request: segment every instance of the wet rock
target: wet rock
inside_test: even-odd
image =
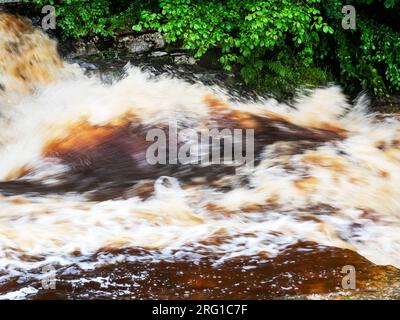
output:
[[[160,57],[168,55],[168,53],[163,51],[153,51],[155,52],[151,52],[150,55],[152,57]]]
[[[91,55],[97,54],[101,52],[101,50],[98,46],[98,41],[99,43],[98,37],[92,37],[94,38],[88,41],[83,39],[79,39],[73,43],[72,47],[74,48],[67,54],[66,53],[66,58],[75,58],[75,57]],[[63,51],[63,48],[61,48],[61,51]]]
[[[145,34],[138,36],[134,36],[132,35],[126,36],[119,40],[119,46],[128,49],[132,53],[142,53],[152,51],[152,50],[164,48],[166,44],[163,37],[160,33],[156,32],[154,33]]]
[[[178,65],[194,65],[196,64],[196,60],[192,57],[184,54],[180,55],[177,55],[173,57],[174,63]]]
[[[382,112],[386,112],[390,113],[397,112],[400,110],[400,94],[396,93],[393,94],[385,98],[378,98],[372,99],[371,107],[372,105],[374,111]]]
[[[95,64],[91,63],[78,59],[74,59],[70,61],[73,63],[75,63],[77,64],[83,69],[87,72],[92,71],[98,70],[98,68]]]

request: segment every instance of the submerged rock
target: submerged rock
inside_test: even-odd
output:
[[[71,273],[71,266],[57,268],[57,286],[55,290],[40,290],[41,282],[33,278],[27,279],[20,283],[9,281],[0,287],[0,293],[10,295],[25,287],[35,288],[39,290],[24,294],[27,299],[108,299],[112,298],[127,299],[137,298],[142,299],[346,299],[399,299],[400,293],[399,270],[390,266],[377,266],[354,252],[337,248],[318,246],[313,243],[297,243],[274,258],[263,255],[249,257],[241,256],[216,265],[213,260],[213,255],[193,261],[182,259],[178,261],[148,260],[141,260],[122,261],[115,264],[105,264],[93,270],[85,270],[75,267]],[[356,272],[356,289],[343,289],[342,284],[344,275],[341,271],[344,265],[354,265]],[[107,254],[144,257],[147,251],[131,249]]]

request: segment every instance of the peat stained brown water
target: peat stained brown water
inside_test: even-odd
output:
[[[193,261],[182,259],[163,261],[118,262],[112,265],[106,265],[89,271],[82,270],[76,265],[61,268],[57,270],[55,289],[44,289],[41,281],[27,278],[23,281],[18,277],[11,279],[0,287],[2,291],[12,290],[21,294],[26,287],[27,298],[36,299],[238,299],[345,299],[400,298],[400,278],[397,268],[377,266],[352,251],[319,246],[313,243],[299,243],[286,249],[276,257],[271,258],[264,255],[234,258],[221,264],[216,265],[210,260],[214,257],[212,252],[203,252],[203,258]],[[356,289],[343,289],[342,280],[346,273],[341,270],[345,265],[353,265],[357,271]],[[117,255],[143,256],[149,253],[139,250],[111,253]]]
[[[321,88],[303,94],[290,104],[243,94],[230,85],[223,88],[211,80],[205,85],[195,72],[172,65],[152,68],[150,62],[132,61],[133,65],[123,67],[121,61],[105,63],[114,73],[104,81],[96,74],[88,75],[76,64],[63,61],[58,55],[54,41],[22,19],[0,12],[0,207],[0,298],[5,299],[154,299],[196,299],[399,298],[400,231],[400,122],[394,116],[384,117],[368,113],[366,101],[362,98],[351,105],[338,87]],[[167,143],[174,138],[169,130],[172,121],[180,129],[192,129],[199,134],[206,129],[254,129],[254,166],[200,163],[152,165],[147,161],[146,152],[152,143],[146,138],[149,131],[159,129],[166,133]],[[344,266],[355,267],[356,290],[342,288]],[[190,137],[178,134],[178,146],[193,142]],[[46,288],[46,283],[54,280],[55,288]]]

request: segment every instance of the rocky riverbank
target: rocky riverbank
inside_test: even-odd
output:
[[[106,39],[96,36],[59,42],[59,49],[61,54],[66,60],[78,63],[90,73],[97,73],[106,82],[110,82],[112,78],[121,74],[123,67],[128,63],[148,70],[156,74],[168,74],[192,81],[199,81],[207,85],[218,85],[226,88],[236,95],[251,97],[258,95],[272,96],[267,88],[262,92],[257,92],[243,82],[239,74],[224,71],[218,62],[217,53],[211,51],[197,60],[191,51],[184,49],[177,44],[172,45],[167,42],[161,33],[150,30],[143,33],[136,32],[118,35],[112,39]],[[371,98],[371,111],[387,113],[398,112],[400,108],[400,94],[394,94],[384,99],[377,99]]]
[[[90,73],[98,74],[104,81],[110,82],[112,78],[121,74],[122,68],[128,63],[147,69],[157,74],[163,73],[172,74],[190,81],[199,81],[209,85],[216,84],[227,88],[235,94],[250,96],[257,94],[271,96],[270,92],[275,92],[274,88],[270,89],[266,88],[256,93],[253,88],[246,86],[243,82],[239,74],[225,72],[217,60],[218,52],[209,52],[200,59],[195,59],[192,51],[183,49],[180,43],[168,44],[162,34],[153,30],[147,30],[139,32],[127,28],[114,36],[106,38],[95,35],[78,39],[62,39],[60,28],[46,31],[50,36],[59,40],[59,51],[66,60],[78,63]],[[25,3],[10,3],[0,5],[0,9],[28,17],[36,27],[40,27],[42,17],[34,12],[32,5]],[[398,112],[400,108],[400,94],[394,94],[384,99],[371,99],[371,110],[378,112]],[[286,100],[292,97],[280,97],[279,100]]]

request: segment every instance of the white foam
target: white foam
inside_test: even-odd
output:
[[[84,269],[94,266],[73,254],[78,251],[87,256],[105,248],[147,248],[159,253],[164,259],[177,251],[190,252],[193,259],[205,248],[222,255],[222,260],[241,255],[252,255],[263,251],[273,257],[289,245],[301,240],[315,241],[319,244],[353,249],[377,264],[392,264],[400,268],[400,149],[396,141],[400,139],[399,122],[394,119],[381,125],[365,113],[365,103],[361,99],[353,109],[337,87],[319,89],[297,100],[294,108],[274,100],[260,100],[256,102],[230,102],[229,97],[220,90],[165,77],[153,78],[138,69],[130,68],[125,78],[110,85],[105,85],[98,80],[74,73],[73,77],[57,81],[44,88],[39,88],[34,95],[21,96],[1,109],[0,156],[0,177],[4,180],[24,166],[34,169],[28,179],[44,181],[49,184],[57,182],[57,174],[66,171],[65,165],[43,158],[43,148],[49,141],[65,135],[70,125],[85,118],[90,124],[101,126],[122,118],[128,113],[133,114],[142,125],[166,124],[171,118],[183,125],[196,125],[210,118],[212,109],[203,98],[213,94],[233,110],[246,111],[262,117],[278,116],[296,125],[344,132],[345,137],[342,141],[328,142],[310,150],[292,152],[297,143],[278,143],[265,147],[261,163],[246,174],[250,181],[248,187],[233,182],[233,190],[224,193],[213,188],[192,186],[181,188],[180,181],[173,178],[161,178],[156,182],[154,196],[144,201],[137,198],[112,200],[99,202],[89,201],[81,195],[39,196],[1,196],[0,201],[0,269],[9,273],[23,269],[28,270],[50,262],[66,265],[74,262]],[[222,234],[225,241],[206,244],[203,241]],[[40,257],[41,261],[35,262],[23,260],[24,255]],[[323,213],[324,205],[332,208]],[[212,210],[210,205],[218,206],[219,210]],[[19,297],[20,293],[16,292],[11,297]],[[115,259],[101,262],[112,263]]]

